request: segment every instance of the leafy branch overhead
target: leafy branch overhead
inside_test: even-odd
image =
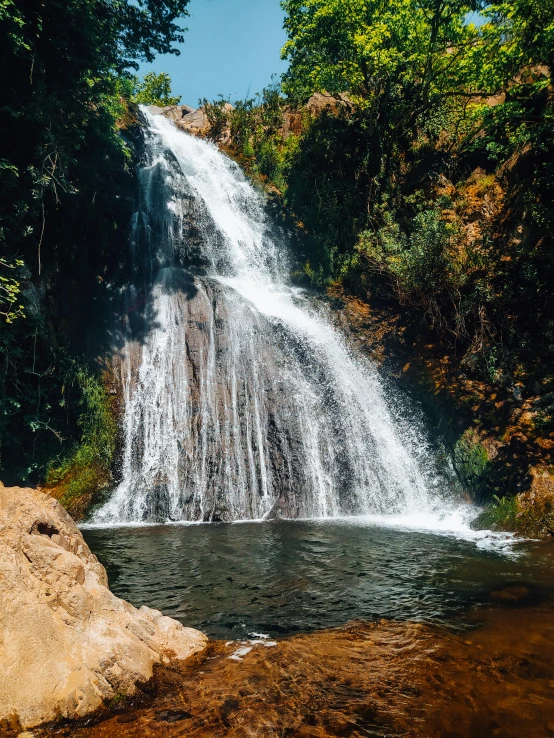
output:
[[[130,217],[133,173],[128,131],[133,118],[130,106],[139,61],[152,61],[156,54],[179,53],[176,44],[183,42],[188,0],[50,0],[43,2],[0,0],[0,82],[2,93],[0,120],[0,352],[3,361],[0,376],[0,479],[22,480],[43,475],[52,455],[67,454],[84,432],[79,426],[82,390],[77,383],[64,393],[65,379],[78,363],[95,377],[99,367],[89,359],[92,322],[102,325],[101,302],[107,299],[122,258],[121,249]],[[155,96],[162,103],[178,101],[170,93],[169,79],[164,74],[148,77],[139,85],[138,94]]]
[[[18,259],[10,262],[0,257],[0,316],[4,317],[6,323],[10,323],[19,317],[25,317],[23,305],[18,304],[21,288],[18,280],[10,276],[6,276],[6,273],[24,265],[23,261]]]

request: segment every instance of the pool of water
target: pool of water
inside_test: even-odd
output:
[[[512,607],[527,606],[554,599],[554,548],[549,544],[526,542],[504,544],[498,540],[461,540],[453,536],[375,525],[362,521],[274,521],[259,523],[154,526],[131,528],[83,529],[87,543],[106,567],[113,592],[138,606],[145,604],[201,630],[211,637],[240,639],[256,634],[278,636],[336,626],[355,620],[404,619],[457,625],[462,614],[477,605],[496,604]]]

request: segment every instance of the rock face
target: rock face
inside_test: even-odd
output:
[[[180,129],[188,132],[194,135],[204,136],[209,132],[210,126],[207,116],[202,108],[196,110],[187,105],[179,106],[168,106],[164,108],[152,105],[148,107],[149,112],[154,115],[163,115],[173,121]]]
[[[310,517],[319,500],[303,432],[308,423],[311,405],[306,405],[291,388],[303,387],[301,374],[306,348],[302,341],[250,308],[247,302],[211,278],[175,269],[164,271],[164,288],[157,292],[152,313],[181,329],[169,343],[166,330],[157,331],[127,346],[119,360],[126,405],[132,409],[125,416],[125,435],[134,439],[123,468],[129,487],[121,486],[111,498],[119,520],[202,520],[206,522],[269,517]],[[335,403],[331,397],[319,413],[328,419],[325,427],[337,429],[336,449],[343,444]],[[348,475],[345,471],[341,491],[343,509],[356,502]],[[156,467],[154,478],[148,460],[156,457],[176,460]],[[318,365],[322,383],[326,381],[325,366],[312,357],[312,372]],[[160,398],[155,405],[147,401],[154,392]],[[161,426],[158,417],[169,418],[171,425]],[[109,523],[112,507],[105,507],[109,517],[99,519]],[[222,449],[232,449],[222,461]]]
[[[91,552],[73,521],[57,501],[36,490],[0,487],[0,673],[0,733],[28,728],[63,717],[79,718],[95,710],[118,695],[131,695],[138,685],[152,678],[154,664],[178,667],[193,655],[202,653],[207,647],[207,638],[199,632],[188,628],[150,608],[142,607],[138,610],[109,591],[105,569]]]
[[[207,116],[203,109],[199,109],[184,115],[181,119],[177,121],[177,126],[183,130],[196,135],[204,136],[209,132],[210,126]]]
[[[533,467],[530,470],[531,482],[529,489],[517,496],[517,518],[519,532],[525,535],[534,536],[554,536],[554,476],[546,467]]]

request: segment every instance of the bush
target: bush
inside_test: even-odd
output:
[[[208,138],[216,143],[221,140],[225,131],[229,125],[229,112],[226,108],[227,102],[222,96],[221,99],[211,102],[204,98],[199,100],[199,106],[203,108],[209,123],[209,127]]]
[[[477,530],[485,529],[499,531],[516,531],[518,523],[517,516],[518,510],[517,497],[513,496],[501,497],[494,495],[494,502],[489,503],[480,514],[472,523],[472,527]]]
[[[459,303],[459,293],[463,280],[461,265],[452,246],[458,232],[456,226],[444,220],[439,210],[432,209],[418,213],[413,220],[410,234],[405,234],[387,211],[384,216],[385,223],[379,230],[362,232],[356,245],[357,251],[363,256],[371,271],[388,279],[397,297],[402,304],[410,304],[422,311],[433,326],[446,324],[443,305]]]
[[[46,484],[54,489],[54,494],[71,514],[77,519],[81,519],[98,492],[108,487],[112,480],[111,470],[116,452],[118,428],[114,402],[106,390],[104,377],[87,369],[78,368],[71,380],[79,387],[81,399],[81,412],[78,422],[82,433],[80,441],[64,459],[51,462],[46,475]]]

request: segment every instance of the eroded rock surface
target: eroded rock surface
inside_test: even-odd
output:
[[[149,112],[154,115],[163,115],[173,121],[180,129],[197,136],[204,137],[209,133],[210,125],[208,118],[203,108],[195,109],[187,105],[179,106],[168,106],[163,108],[152,105],[148,107]]]
[[[531,482],[529,488],[517,496],[517,519],[519,528],[523,534],[531,536],[554,536],[554,476],[547,467],[531,467],[530,472]]]
[[[178,667],[207,648],[207,638],[198,631],[188,628],[150,608],[137,609],[109,592],[106,571],[91,552],[73,521],[56,500],[36,490],[0,487],[0,673],[0,732],[28,728],[62,717],[78,719],[116,697],[133,694],[138,685],[152,678],[154,664]]]

